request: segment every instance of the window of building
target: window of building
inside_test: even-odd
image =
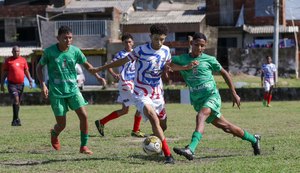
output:
[[[220,11],[219,18],[221,27],[222,26],[229,26],[234,25],[233,14],[233,12],[234,8],[233,10],[234,5],[233,0],[220,0],[220,4],[219,9],[220,7]]]
[[[4,20],[0,20],[0,42],[5,42],[5,35],[4,24]]]
[[[39,40],[36,38],[38,38],[37,35],[37,31],[36,27],[23,27],[21,28],[17,28],[17,33],[18,35],[17,40],[20,41],[35,41]]]
[[[194,32],[178,32],[176,33],[175,34],[175,40],[178,41],[188,41],[188,36],[193,36],[194,34]]]
[[[273,0],[255,0],[255,16],[258,17],[265,17],[272,16],[274,15],[273,4]]]
[[[57,34],[59,28],[64,25],[68,26],[73,29],[72,30],[73,35],[90,36],[94,35],[107,36],[107,21],[103,20],[75,20],[71,21],[55,21],[56,33]]]

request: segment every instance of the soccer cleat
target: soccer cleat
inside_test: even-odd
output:
[[[56,150],[60,150],[60,143],[58,137],[55,133],[57,133],[53,130],[55,129],[51,129],[50,131],[51,137],[51,141],[52,147]]]
[[[186,159],[191,160],[195,159],[194,158],[194,154],[187,145],[185,148],[180,148],[174,147],[173,150],[176,154],[181,155],[183,155]]]
[[[254,151],[254,155],[260,155],[260,144],[261,136],[256,134],[253,136],[257,139],[256,143],[252,144],[252,146]]]
[[[139,138],[145,137],[145,134],[139,130],[140,131],[135,132],[133,131],[131,132],[131,136],[136,137],[141,137]]]
[[[87,146],[81,146],[80,149],[80,153],[90,155],[94,154],[93,153]]]
[[[165,159],[164,164],[175,164],[175,160],[171,154],[170,156],[166,156]]]
[[[12,121],[11,126],[21,126],[21,122],[20,119],[16,119]]]
[[[104,125],[99,122],[101,121],[97,120],[96,119],[95,124],[96,126],[98,131],[102,137],[103,135],[104,137]]]
[[[273,107],[269,104],[267,104],[267,107]]]
[[[15,121],[17,121],[17,126],[21,126],[21,122],[19,118]]]
[[[267,106],[267,101],[265,100],[263,100],[263,106]]]

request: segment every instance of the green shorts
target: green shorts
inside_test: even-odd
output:
[[[89,103],[85,100],[80,92],[78,92],[78,93],[72,96],[66,98],[62,98],[50,97],[50,99],[51,107],[53,111],[55,116],[65,116],[69,109],[68,108],[69,106],[71,110],[76,110],[79,108],[88,104]]]
[[[207,123],[211,123],[215,118],[220,118],[222,114],[221,113],[220,111],[221,107],[221,98],[218,92],[216,91],[209,96],[204,98],[200,98],[194,101],[192,101],[192,104],[195,110],[198,112],[203,108],[210,108],[211,110],[211,114],[206,120]]]

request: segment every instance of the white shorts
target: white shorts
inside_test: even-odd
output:
[[[117,102],[122,103],[127,107],[132,105],[135,104],[135,98],[133,92],[133,86],[134,86],[132,82],[128,81],[125,84],[120,82],[119,83],[118,87],[119,91],[119,95],[117,99]]]
[[[267,91],[265,92],[270,91],[270,87],[274,85],[275,83],[274,82],[274,78],[272,78],[264,80],[264,90]]]
[[[136,98],[136,106],[138,110],[142,115],[144,121],[147,121],[148,119],[149,118],[145,115],[143,110],[145,105],[151,105],[154,110],[156,113],[159,119],[162,120],[166,119],[167,115],[165,109],[165,102],[163,97],[159,98],[161,99],[156,99],[152,100],[151,98],[144,96],[140,96]]]

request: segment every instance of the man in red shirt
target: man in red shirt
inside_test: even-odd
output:
[[[25,74],[28,79],[30,83],[30,87],[32,87],[32,79],[29,72],[28,67],[28,65],[26,59],[20,56],[20,49],[17,45],[12,48],[12,52],[13,56],[6,59],[4,63],[2,68],[1,79],[1,90],[3,93],[5,92],[4,83],[6,77],[7,77],[8,85],[7,87],[12,99],[13,115],[13,120],[11,124],[13,126],[21,126],[21,123],[19,117],[19,112],[20,102],[24,87],[24,80]]]

